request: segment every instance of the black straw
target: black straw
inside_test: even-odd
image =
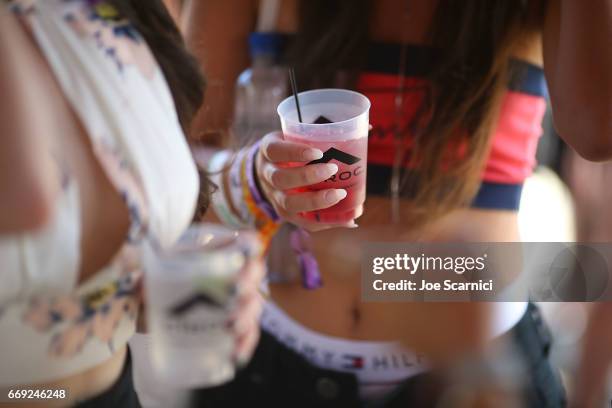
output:
[[[294,68],[290,67],[289,70],[290,83],[291,83],[292,90],[295,101],[299,122],[301,123],[303,122],[300,107],[297,89],[297,85],[295,75]]]

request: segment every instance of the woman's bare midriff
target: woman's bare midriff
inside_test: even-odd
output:
[[[441,344],[437,345],[432,341],[432,336],[452,336],[458,341],[470,342],[475,334],[465,330],[473,323],[475,315],[488,312],[475,304],[452,304],[458,313],[449,313],[448,303],[396,302],[363,302],[361,286],[361,251],[363,245],[372,242],[519,242],[517,212],[469,209],[457,210],[420,231],[410,231],[400,223],[394,224],[388,221],[389,210],[383,210],[390,202],[388,198],[372,197],[367,200],[364,215],[357,221],[360,226],[356,229],[336,229],[313,234],[314,253],[318,260],[324,283],[322,288],[315,290],[304,290],[299,282],[271,285],[271,298],[283,310],[306,327],[321,333],[347,339],[372,340],[402,340],[408,345],[435,353],[444,349]],[[461,308],[466,313],[459,313]]]

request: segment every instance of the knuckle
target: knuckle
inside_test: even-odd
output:
[[[311,183],[313,177],[312,176],[312,170],[307,168],[303,168],[305,169],[300,169],[299,173],[298,171],[299,177],[299,182],[303,185],[307,185]]]
[[[278,143],[275,138],[269,136],[272,134],[269,134],[262,142],[260,147],[260,151],[265,158],[269,161],[274,161],[274,157],[277,155],[276,150],[278,150]]]
[[[280,192],[276,192],[275,196],[277,204],[279,207],[280,211],[284,213],[289,211],[288,210],[288,198],[285,194]]]
[[[311,196],[307,202],[310,209],[317,209],[322,207],[321,204],[322,200],[323,201],[319,196],[319,194],[315,194]]]
[[[265,139],[261,141],[262,142],[260,146],[259,153],[262,157],[265,160],[269,160],[269,153],[270,141]]]
[[[274,187],[278,188],[282,188],[284,179],[284,177],[282,173],[279,169],[273,168],[272,167],[269,171],[269,178],[270,182]]]
[[[257,171],[262,175],[265,180],[266,176],[266,172],[268,171],[269,166],[271,166],[271,163],[267,156],[265,155],[261,149],[260,150],[257,157],[255,162]]]
[[[265,156],[269,163],[270,162],[275,162],[275,158],[277,155],[277,147],[275,143],[269,143],[266,148],[265,151]]]
[[[297,201],[295,195],[284,195],[284,207],[287,211],[291,213],[295,213],[296,204],[300,202],[299,201],[298,199]]]

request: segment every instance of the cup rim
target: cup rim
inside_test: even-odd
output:
[[[371,102],[366,96],[359,92],[351,90],[339,88],[324,88],[322,89],[317,89],[299,92],[298,96],[314,93],[338,92],[354,94],[362,98],[366,101],[367,105],[362,112],[355,116],[342,121],[330,123],[307,123],[291,120],[280,113],[280,107],[286,102],[294,98],[293,94],[284,99],[277,107],[277,113],[282,121],[283,120],[287,123],[292,125],[320,127],[321,126],[341,125],[354,120],[368,113],[371,107]]]
[[[207,244],[189,246],[177,249],[175,245],[165,249],[155,244],[153,240],[148,240],[148,245],[145,246],[145,260],[144,267],[147,274],[157,280],[169,282],[182,281],[191,268],[183,268],[184,273],[168,273],[164,271],[169,268],[188,265],[194,262],[199,263],[204,262],[210,266],[206,275],[213,276],[234,276],[261,253],[261,247],[256,237],[234,230],[222,225],[210,223],[195,223],[185,231],[192,229],[198,230],[202,228],[213,233],[221,231],[226,232],[223,237],[223,246],[214,248],[206,249]],[[231,261],[241,265],[229,270],[219,265],[226,265]]]

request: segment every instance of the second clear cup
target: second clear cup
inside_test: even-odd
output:
[[[191,226],[173,247],[163,250],[154,246],[148,248],[146,260],[146,278],[145,283],[147,298],[148,323],[152,341],[151,355],[152,365],[158,378],[174,388],[192,388],[217,385],[233,378],[235,371],[232,355],[235,337],[229,326],[232,314],[237,308],[237,291],[241,276],[240,272],[252,258],[259,256],[260,250],[258,242],[251,236],[231,230],[219,225],[209,224],[198,224]]]

